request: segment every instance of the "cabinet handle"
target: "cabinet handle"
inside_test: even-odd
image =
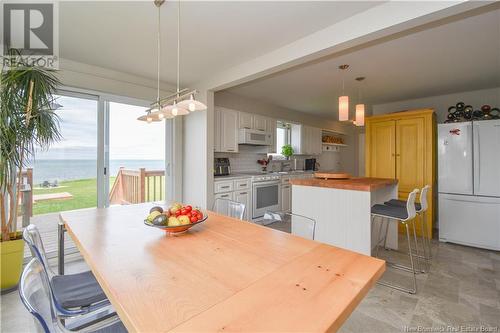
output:
[[[231,187],[229,186],[222,186],[221,188],[225,189]]]
[[[241,195],[245,194],[249,194],[246,192],[240,192],[239,194]]]
[[[234,151],[234,149],[227,149],[227,151]]]
[[[245,129],[250,129],[250,127],[242,127]]]
[[[248,185],[246,184],[240,184],[240,187],[244,187]]]
[[[221,198],[229,197],[229,195],[221,195]]]

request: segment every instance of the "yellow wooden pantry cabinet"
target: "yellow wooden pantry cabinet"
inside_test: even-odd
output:
[[[418,109],[374,116],[366,118],[365,169],[366,177],[395,178],[399,180],[399,199],[406,200],[408,193],[415,188],[421,188],[427,184],[432,185],[428,195],[429,207],[427,214],[427,220],[429,232],[428,237],[432,237],[432,230],[434,225],[435,209],[436,177],[436,118],[433,109]],[[417,228],[420,228],[420,223],[416,223]]]

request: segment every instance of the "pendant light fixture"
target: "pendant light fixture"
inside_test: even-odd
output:
[[[149,123],[173,118],[179,115],[187,115],[190,111],[205,110],[207,107],[202,103],[195,100],[196,90],[184,89],[180,90],[180,0],[177,3],[177,86],[176,93],[160,99],[160,52],[161,50],[160,7],[166,0],[155,0],[154,3],[158,10],[158,20],[157,43],[158,52],[157,53],[157,100],[151,104],[150,108],[146,110],[146,114],[137,119],[141,121],[146,121]]]
[[[364,126],[365,122],[365,104],[361,103],[360,104],[361,98],[361,87],[358,87],[358,104],[356,104],[355,109],[356,111],[355,116],[355,120],[354,124],[357,126]],[[361,84],[362,81],[365,80],[365,77],[357,77],[356,80]]]
[[[338,110],[339,114],[339,121],[348,121],[349,117],[349,98],[346,94],[345,96],[344,93],[345,85],[343,72],[349,68],[349,65],[345,64],[344,65],[340,65],[339,68],[341,70],[342,76],[342,94],[339,98],[339,106]]]

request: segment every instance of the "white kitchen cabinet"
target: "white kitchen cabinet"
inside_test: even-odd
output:
[[[267,117],[258,115],[254,115],[253,124],[253,129],[261,131],[266,131],[266,129]]]
[[[292,124],[291,131],[291,143],[295,154],[302,155],[317,155],[321,154],[322,149],[321,136],[321,129],[303,125],[299,124]]]
[[[216,134],[215,146],[216,152],[238,152],[238,122],[239,116],[238,112],[233,110],[222,108],[216,109],[215,122],[215,136]]]
[[[271,153],[276,153],[276,136],[277,120],[275,119],[269,118],[267,119],[266,120],[266,132],[272,135],[271,146],[270,144],[268,152]]]
[[[215,109],[214,116],[214,122],[215,120],[214,127],[215,131],[214,144],[214,151],[216,152],[220,152],[221,150],[221,138],[220,131],[221,111],[217,109]]]
[[[286,212],[290,212],[292,208],[291,206],[292,192],[291,184],[281,185],[281,211]]]
[[[251,189],[251,178],[239,178],[237,179],[219,179],[214,182],[214,199],[220,198],[234,201],[245,204],[245,210],[244,219],[250,221],[251,219],[251,206],[252,202]]]
[[[234,192],[234,201],[245,204],[244,220],[249,220],[249,213],[251,201],[250,189],[247,190]]]
[[[253,129],[253,115],[248,113],[243,112],[239,112],[239,129]]]
[[[239,116],[238,127],[240,129],[251,129],[255,130],[264,131],[263,132],[267,130],[267,123],[268,118],[267,117],[249,113],[243,112],[239,112]]]
[[[234,193],[232,192],[228,192],[226,193],[219,193],[214,195],[214,198],[217,199],[221,199],[234,200]]]

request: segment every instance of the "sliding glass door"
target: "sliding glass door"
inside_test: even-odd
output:
[[[109,170],[108,174],[109,180],[109,205],[124,204],[131,204],[165,200],[165,122],[146,123],[136,119],[145,113],[146,107],[137,105],[113,102],[108,102],[109,122],[109,147],[108,152]]]
[[[98,189],[100,185],[98,179],[99,142],[98,138],[99,122],[99,97],[94,95],[68,92],[61,92],[55,98],[53,107],[59,119],[60,132],[61,136],[60,140],[52,144],[48,150],[35,149],[35,159],[30,162],[27,170],[22,175],[26,178],[25,182],[31,185],[31,205],[29,209],[23,210],[31,213],[30,222],[38,227],[48,256],[53,257],[57,255],[58,246],[57,239],[57,229],[60,212],[98,206]],[[66,236],[65,245],[66,253],[74,253],[76,249],[70,238]],[[25,257],[30,257],[29,251],[26,246]]]
[[[60,120],[61,141],[56,142],[47,150],[37,149],[35,158],[23,174],[27,182],[31,182],[32,192],[31,208],[32,214],[30,223],[36,224],[40,230],[47,252],[52,256],[57,253],[57,226],[59,219],[59,213],[70,210],[147,202],[160,201],[170,198],[173,192],[171,175],[168,171],[172,160],[173,128],[172,120],[148,124],[136,119],[145,112],[148,102],[121,97],[70,91],[59,91],[54,104],[55,112]],[[70,238],[66,237],[66,254],[74,251]]]

